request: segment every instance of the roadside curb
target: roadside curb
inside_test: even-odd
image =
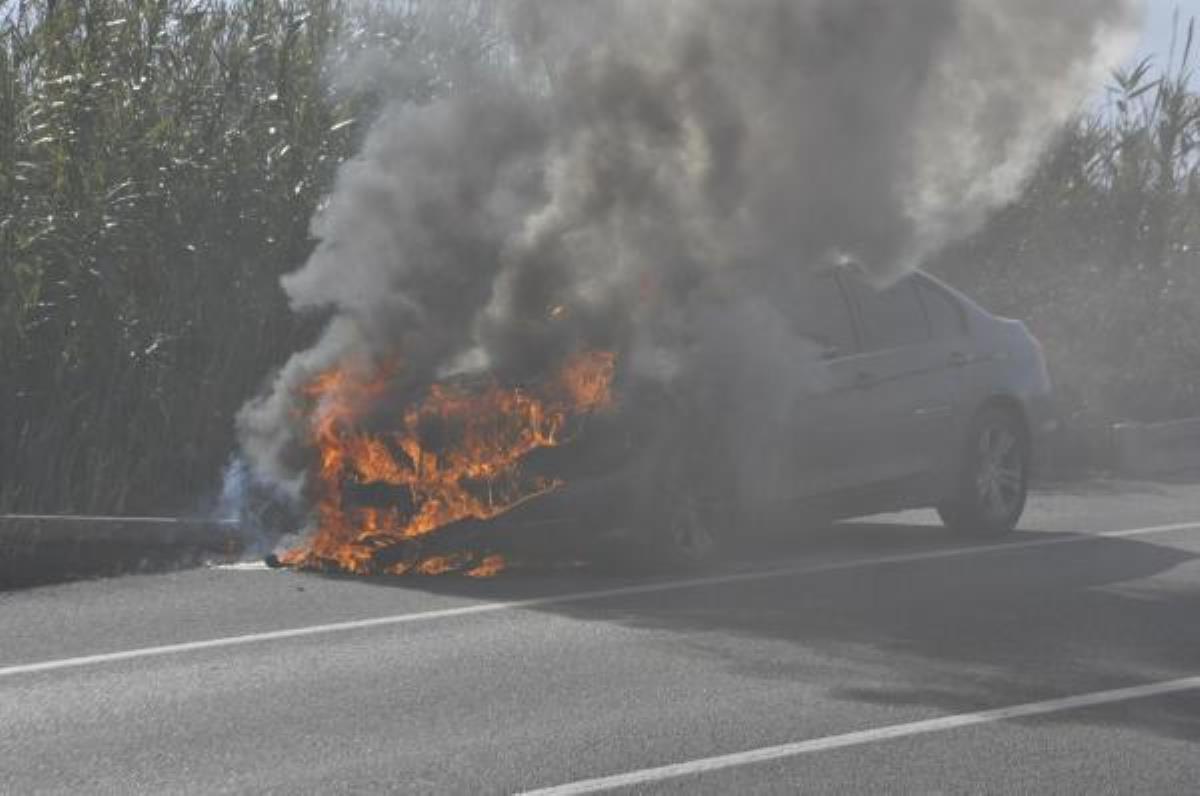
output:
[[[112,517],[60,515],[0,515],[0,589],[57,582],[82,577],[168,569],[196,563],[210,557],[234,558],[241,552],[242,544],[236,524],[199,518]]]

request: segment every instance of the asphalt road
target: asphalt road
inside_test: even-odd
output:
[[[941,530],[925,512],[811,529],[745,551],[691,581],[580,570],[510,574],[485,583],[455,579],[369,581],[250,569],[207,569],[83,582],[0,594],[0,792],[280,792],[514,792],[579,783],[643,792],[781,793],[912,792],[1194,793],[1200,785],[1200,487],[1100,483],[1034,497],[1022,531],[1000,546],[965,542]]]

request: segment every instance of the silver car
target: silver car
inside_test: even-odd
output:
[[[845,518],[910,508],[934,507],[952,530],[980,536],[996,536],[1013,530],[1022,516],[1038,443],[1054,428],[1050,382],[1041,345],[1021,322],[991,315],[961,293],[925,273],[914,273],[881,290],[844,268],[816,275],[803,292],[804,306],[796,307],[795,322],[821,348],[832,382],[797,407],[794,433],[804,454],[795,458],[799,470],[788,482],[797,502],[830,518]],[[660,514],[660,549],[667,558],[681,562],[703,559],[716,547],[719,532],[713,503],[681,498]]]
[[[1039,440],[1054,428],[1049,378],[1041,346],[1021,322],[991,315],[962,294],[925,273],[911,274],[880,290],[841,267],[813,276],[792,319],[803,336],[815,342],[827,364],[829,384],[801,401],[788,428],[780,428],[800,452],[785,480],[790,505],[834,520],[908,508],[935,507],[948,527],[967,534],[993,537],[1013,530],[1022,515]],[[667,411],[636,411],[607,420],[607,427],[585,429],[577,443],[543,453],[545,472],[564,477],[569,486],[516,512],[509,521],[544,526],[557,520],[597,533],[606,528],[623,528],[640,541],[650,540],[661,557],[675,564],[695,563],[710,556],[726,531],[747,525],[743,502],[730,498],[722,485],[705,485],[686,471],[712,470],[705,462],[683,461],[683,477],[671,473],[671,453],[685,446],[661,430],[670,425]]]
[[[910,508],[935,507],[948,527],[967,534],[993,537],[1013,530],[1022,515],[1039,440],[1053,428],[1050,384],[1041,346],[1021,322],[993,316],[957,291],[925,273],[913,273],[881,290],[842,267],[811,276],[789,318],[799,336],[812,342],[825,362],[821,389],[805,393],[771,433],[789,448],[774,498],[748,500],[739,493],[720,442],[699,442],[714,419],[692,416],[677,401],[629,380],[617,384],[621,405],[616,412],[597,414],[569,433],[571,443],[534,452],[523,464],[526,473],[562,481],[567,486],[524,504],[496,522],[463,522],[446,534],[451,546],[478,533],[494,538],[498,524],[518,530],[543,529],[547,539],[575,538],[610,546],[615,535],[640,546],[648,542],[657,558],[673,565],[693,565],[710,557],[727,534],[745,533],[763,507],[786,506],[785,517],[810,516],[839,519]]]
[[[811,400],[799,427],[812,438],[814,454],[797,485],[812,499],[824,499],[840,517],[913,507],[935,506],[948,526],[966,532],[993,535],[1013,530],[1023,511],[1036,445],[1043,433],[1053,430],[1050,383],[1041,346],[1021,322],[995,317],[955,290],[925,273],[911,274],[886,289],[877,289],[843,269],[819,275],[805,294],[810,301],[797,318],[824,349],[833,381],[832,388]]]

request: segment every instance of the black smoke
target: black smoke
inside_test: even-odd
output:
[[[1128,0],[1003,0],[517,0],[494,5],[505,45],[502,55],[457,73],[452,88],[425,104],[395,103],[374,123],[357,158],[344,165],[329,200],[311,226],[319,244],[312,258],[282,283],[296,311],[328,314],[328,327],[314,348],[297,353],[238,418],[242,451],[258,477],[300,493],[307,460],[298,395],[315,374],[339,362],[402,362],[394,391],[400,401],[436,379],[457,372],[488,371],[510,380],[532,379],[580,348],[615,348],[627,373],[688,395],[735,462],[753,457],[756,483],[796,395],[822,388],[822,365],[809,344],[792,333],[788,313],[805,272],[840,259],[853,258],[881,281],[912,268],[951,240],[976,230],[990,210],[1013,198],[1049,140],[1121,55],[1137,16]],[[367,69],[391,75],[377,55]]]

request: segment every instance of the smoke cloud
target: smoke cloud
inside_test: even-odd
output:
[[[512,51],[489,65],[457,73],[453,89],[426,104],[394,103],[374,123],[357,158],[345,164],[311,231],[320,242],[311,259],[282,283],[295,311],[329,313],[330,323],[314,348],[296,354],[238,418],[243,451],[258,476],[300,492],[306,460],[304,429],[297,419],[299,388],[334,363],[400,361],[396,399],[455,371],[486,370],[516,381],[544,373],[567,354],[585,347],[615,348],[631,378],[653,379],[686,393],[727,424],[712,433],[763,451],[797,395],[822,388],[821,363],[788,321],[803,274],[832,261],[851,257],[882,282],[913,268],[944,245],[977,229],[990,210],[1014,198],[1045,146],[1128,47],[1138,5],[1128,0],[1088,0],[1069,4],[1030,0],[737,0],[515,0],[494,7]]]

